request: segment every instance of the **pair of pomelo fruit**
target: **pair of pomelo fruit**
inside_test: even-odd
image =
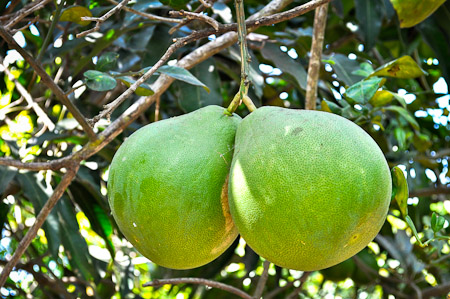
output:
[[[108,190],[111,209],[119,227],[128,240],[145,256],[160,266],[179,269],[199,267],[213,260],[226,250],[239,233],[253,250],[271,262],[286,268],[309,271],[327,268],[345,260],[360,251],[376,236],[385,220],[391,196],[391,176],[386,160],[374,140],[362,129],[347,119],[325,112],[286,109],[277,107],[261,107],[242,120],[238,115],[226,116],[222,107],[209,106],[188,114],[157,122],[139,129],[126,140],[116,153],[110,168]]]

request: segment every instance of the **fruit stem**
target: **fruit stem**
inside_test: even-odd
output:
[[[249,96],[247,95],[250,84],[249,75],[249,62],[252,60],[248,52],[246,36],[247,34],[245,20],[244,4],[243,0],[235,0],[235,6],[237,19],[238,29],[238,41],[240,46],[241,64],[241,79],[240,88],[238,92],[234,97],[232,101],[227,109],[226,114],[232,114],[237,108],[242,101],[252,113],[256,108]]]

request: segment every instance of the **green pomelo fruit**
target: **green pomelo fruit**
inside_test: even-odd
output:
[[[108,186],[109,201],[113,215],[121,231],[137,250],[155,263],[168,268],[183,269],[199,267],[213,260],[225,251],[237,236],[237,231],[229,214],[227,190],[227,177],[231,163],[236,129],[241,120],[239,116],[225,116],[223,107],[209,106],[191,113],[150,124],[138,130],[127,139],[116,153],[110,167]]]
[[[230,212],[241,235],[252,249],[268,260],[283,267],[305,271],[319,270],[338,264],[359,252],[376,236],[385,220],[391,197],[391,178],[389,168],[382,152],[372,138],[358,126],[345,118],[326,112],[287,109],[276,107],[261,107],[245,118],[239,126],[236,134],[235,151],[230,173],[229,188]]]

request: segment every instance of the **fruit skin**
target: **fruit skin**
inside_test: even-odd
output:
[[[382,152],[372,138],[354,123],[334,114],[316,111],[294,110],[276,107],[261,107],[242,120],[236,134],[235,151],[230,172],[229,191],[230,212],[241,235],[250,247],[263,257],[279,266],[304,271],[320,270],[338,264],[360,251],[376,236],[385,220],[391,196],[391,178],[389,168]]]
[[[224,108],[216,106],[208,106],[191,113],[150,124],[136,131],[124,142],[115,155],[110,167],[108,186],[109,201],[113,215],[121,231],[137,250],[155,263],[168,268],[183,269],[199,267],[213,260],[225,251],[238,235],[229,213],[227,194],[227,177],[232,158],[235,133],[237,127],[241,120],[239,116],[230,117],[223,114]]]

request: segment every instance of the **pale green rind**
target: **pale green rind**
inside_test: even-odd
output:
[[[235,149],[230,175],[229,190],[230,211],[240,233],[250,247],[263,257],[280,266],[305,271],[319,270],[338,264],[362,250],[378,233],[386,218],[391,196],[391,178],[389,168],[381,150],[370,136],[355,124],[339,116],[319,111],[293,110],[276,107],[261,107],[243,120],[237,131]]]
[[[238,234],[229,214],[226,198],[222,198],[222,191],[231,163],[236,129],[241,120],[238,116],[229,117],[223,114],[225,109],[217,106],[208,106],[188,114],[157,122],[139,129],[126,140],[115,155],[110,168],[108,186],[109,201],[113,215],[121,231],[139,252],[157,264],[168,268],[183,269],[198,267],[212,261],[227,249]]]

